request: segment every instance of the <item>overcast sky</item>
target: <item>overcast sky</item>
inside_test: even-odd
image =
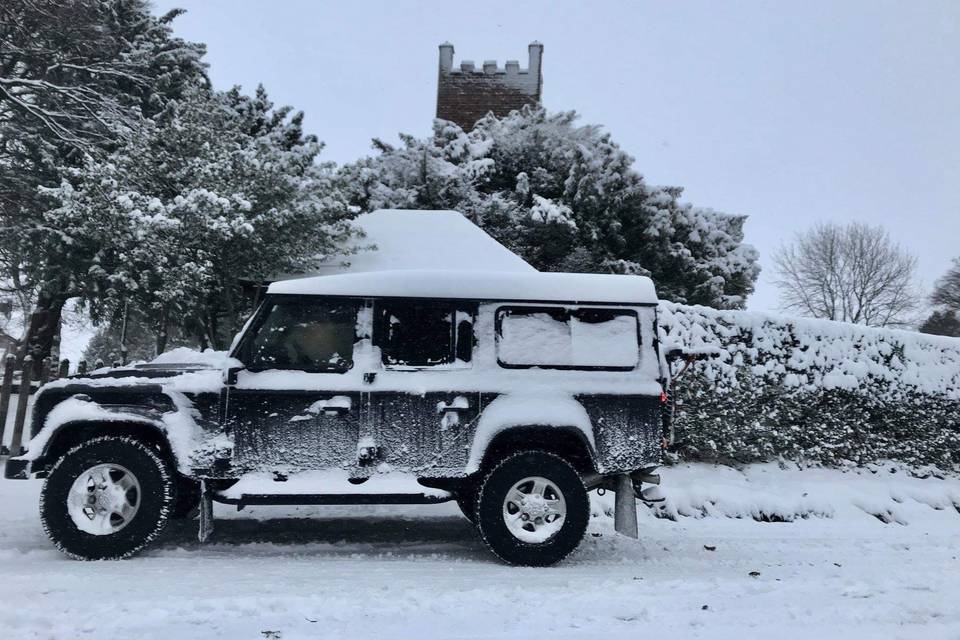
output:
[[[919,256],[921,276],[927,289],[960,253],[960,1],[682,2],[436,2],[157,0],[158,12],[179,6],[189,11],[174,22],[177,35],[207,43],[211,78],[217,87],[265,85],[274,101],[305,111],[307,128],[326,142],[325,158],[345,163],[369,152],[372,136],[394,140],[398,131],[427,135],[435,109],[438,44],[446,40],[455,44],[455,60],[518,59],[525,68],[529,41],[544,43],[544,105],[553,110],[577,109],[585,123],[602,123],[636,160],[636,167],[652,183],[684,186],[686,200],[722,211],[748,215],[747,240],[759,249],[764,270],[748,308],[773,310],[778,304],[769,257],[782,240],[818,221],[863,221],[885,225],[899,241]]]

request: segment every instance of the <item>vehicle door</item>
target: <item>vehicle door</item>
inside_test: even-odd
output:
[[[379,353],[379,373],[370,395],[370,426],[378,448],[379,459],[396,469],[421,472],[421,475],[443,475],[443,469],[461,469],[466,462],[470,443],[469,433],[478,415],[479,394],[472,383],[473,326],[477,305],[469,302],[402,299],[374,300],[373,331],[374,354]]]
[[[234,437],[234,465],[241,470],[295,470],[355,467],[361,412],[361,376],[354,363],[358,312],[364,301],[346,298],[274,296],[268,299],[242,340],[237,354],[245,366],[227,388],[227,424]]]

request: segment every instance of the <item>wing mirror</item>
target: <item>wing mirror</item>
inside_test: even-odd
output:
[[[238,373],[246,368],[242,366],[238,367],[231,367],[227,369],[224,373],[224,383],[227,385],[235,385],[238,380]]]
[[[720,357],[721,353],[720,349],[709,347],[693,350],[687,350],[681,347],[676,347],[668,350],[665,354],[665,359],[669,362],[680,361],[680,360],[688,362],[701,361]]]

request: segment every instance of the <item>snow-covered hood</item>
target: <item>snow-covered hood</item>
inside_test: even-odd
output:
[[[215,393],[220,391],[223,385],[224,369],[215,368],[201,364],[182,363],[162,366],[141,365],[113,368],[103,368],[82,374],[56,380],[44,385],[40,391],[44,393],[57,389],[75,393],[93,392],[108,388],[154,386],[168,390],[186,393]]]
[[[85,374],[84,379],[111,379],[135,377],[148,378],[164,378],[191,372],[215,370],[215,368],[203,363],[186,363],[154,364],[139,364],[130,366],[98,369]]]

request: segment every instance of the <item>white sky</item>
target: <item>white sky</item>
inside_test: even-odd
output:
[[[768,257],[783,239],[819,220],[883,223],[897,239],[919,256],[921,276],[927,289],[960,253],[960,5],[959,1],[675,2],[439,2],[156,0],[157,11],[181,6],[189,11],[174,22],[177,35],[207,43],[211,78],[220,89],[237,83],[249,90],[262,81],[274,101],[306,112],[306,128],[328,144],[323,157],[343,163],[368,153],[372,136],[395,141],[399,131],[426,136],[435,110],[437,45],[446,40],[456,45],[455,60],[518,59],[525,68],[529,41],[544,42],[544,105],[553,110],[577,109],[585,123],[602,123],[637,161],[636,166],[651,183],[685,186],[685,200],[717,210],[748,215],[747,240],[759,249],[764,272],[748,307],[771,310],[778,304]]]

